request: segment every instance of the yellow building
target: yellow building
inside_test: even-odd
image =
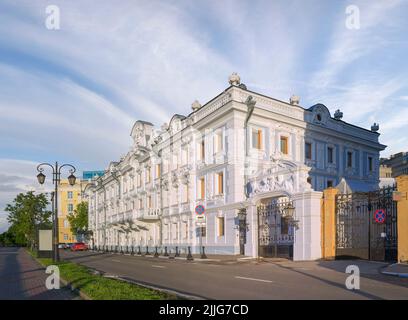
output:
[[[67,179],[61,181],[58,192],[58,217],[59,239],[59,243],[73,243],[77,241],[76,237],[72,233],[70,229],[70,225],[67,217],[71,213],[73,213],[77,205],[82,201],[86,201],[86,199],[81,197],[82,192],[85,188],[88,183],[88,180],[78,180],[73,187],[69,184]]]

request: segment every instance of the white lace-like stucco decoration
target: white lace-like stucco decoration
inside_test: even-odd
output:
[[[238,86],[240,83],[240,76],[235,72],[234,72],[230,75],[229,79],[229,83],[230,85],[234,85]]]
[[[192,104],[191,106],[193,111],[195,111],[201,108],[202,106],[199,102],[198,100],[195,100]]]

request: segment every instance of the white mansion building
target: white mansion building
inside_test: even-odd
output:
[[[300,106],[298,97],[292,96],[289,103],[271,98],[248,90],[235,72],[229,79],[229,87],[204,105],[196,101],[192,105],[192,112],[187,116],[175,114],[169,122],[157,129],[150,122],[136,121],[131,131],[134,146],[120,161],[111,163],[103,176],[96,179],[87,191],[89,203],[89,227],[93,231],[92,244],[109,250],[116,248],[153,253],[157,245],[161,252],[175,253],[176,246],[182,255],[190,248],[192,253],[199,253],[199,232],[207,254],[243,254],[256,257],[282,252],[297,260],[320,259],[320,202],[323,189],[336,186],[343,177],[355,192],[379,188],[379,152],[386,147],[379,143],[378,125],[374,124],[370,131],[341,121],[342,114],[339,110],[332,117],[326,105],[318,104],[306,109]],[[205,226],[197,228],[195,207],[200,204],[205,207]]]

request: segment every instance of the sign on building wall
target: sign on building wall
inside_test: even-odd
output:
[[[103,176],[105,172],[100,170],[96,171],[83,171],[83,180],[87,180],[91,179],[96,176],[99,177],[99,176]]]

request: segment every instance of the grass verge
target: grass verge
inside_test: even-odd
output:
[[[77,289],[80,290],[90,298],[94,300],[164,300],[177,299],[177,297],[163,292],[143,287],[118,280],[104,277],[103,276],[94,274],[87,268],[78,264],[66,261],[55,263],[50,259],[37,258],[34,252],[27,250],[35,259],[45,267],[51,265],[58,265],[60,272],[60,277],[65,280]]]

